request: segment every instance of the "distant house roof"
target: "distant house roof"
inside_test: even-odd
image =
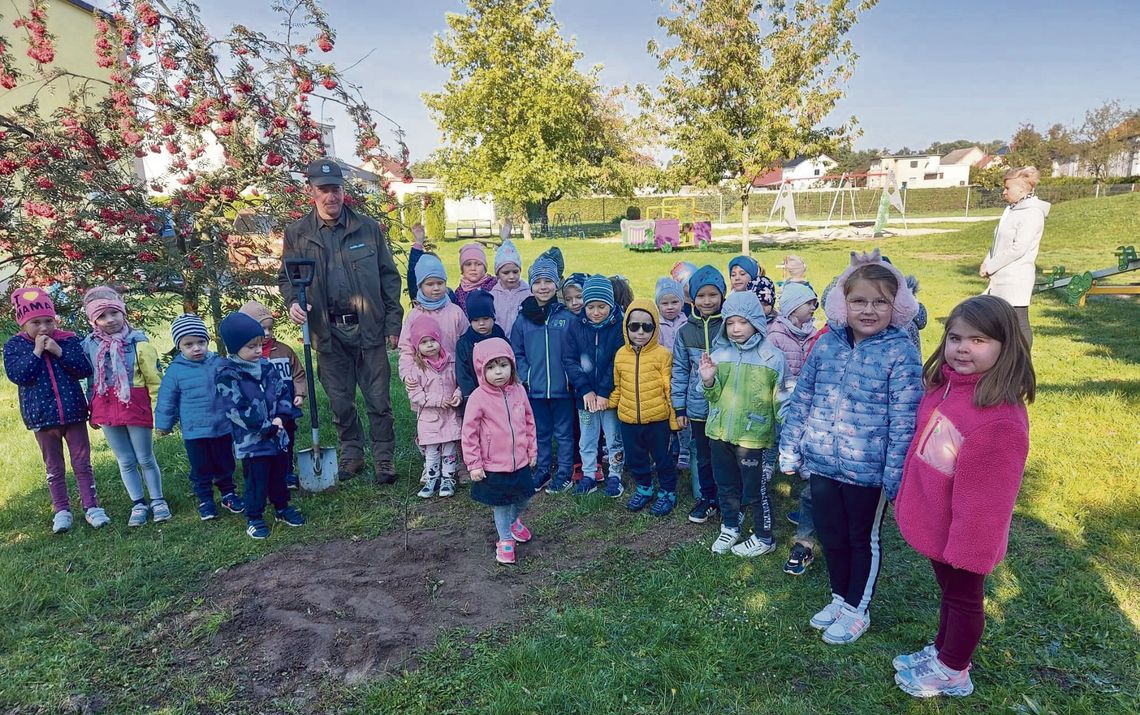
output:
[[[823,163],[832,162],[830,163],[835,163],[835,161],[823,153],[817,157],[812,157],[804,155],[800,155],[783,165],[783,168],[788,169],[793,168],[804,162],[817,160]]]
[[[98,8],[91,4],[82,0],[64,0],[69,4],[74,6],[86,12],[96,14],[101,16],[105,19],[109,19],[113,16],[106,11]]]
[[[1010,153],[1011,149],[1009,145],[1006,145],[999,148],[995,153],[996,156],[1005,156]]]
[[[916,153],[909,153],[905,154],[884,154],[877,157],[880,159],[914,159],[936,157],[940,156],[936,154]]]
[[[978,161],[975,165],[978,169],[984,169],[998,158],[994,155],[986,154],[982,159]]]
[[[981,151],[977,146],[964,148],[955,150],[942,157],[941,162],[943,165],[958,164],[970,154],[975,151]]]
[[[783,182],[783,168],[774,168],[753,180],[753,187],[777,186]]]

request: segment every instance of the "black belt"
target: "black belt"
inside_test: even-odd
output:
[[[355,325],[359,324],[359,316],[355,313],[339,314],[329,311],[328,316],[331,323],[341,325]]]

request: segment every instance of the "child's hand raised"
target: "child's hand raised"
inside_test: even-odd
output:
[[[480,469],[473,469],[469,471],[469,474],[471,481],[476,482],[484,480],[486,475],[484,470]]]
[[[501,227],[500,232],[500,236],[501,240],[505,241],[510,239],[512,232],[512,228],[513,228],[511,220],[507,219]]]
[[[699,371],[703,384],[707,387],[711,387],[715,379],[716,373],[716,365],[707,352],[703,352],[699,362]]]
[[[413,246],[423,250],[423,243],[426,236],[426,232],[422,224],[417,222],[416,224],[412,226],[411,231],[415,240]]]

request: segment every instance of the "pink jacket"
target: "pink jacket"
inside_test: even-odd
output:
[[[493,472],[513,472],[528,465],[537,455],[537,438],[534,417],[526,391],[516,379],[499,389],[486,383],[483,370],[486,363],[497,357],[507,357],[514,368],[515,360],[511,346],[502,338],[490,338],[475,344],[473,359],[479,386],[468,398],[462,430],[462,453],[469,470],[480,469]]]
[[[411,342],[410,326],[417,316],[427,314],[434,318],[439,325],[443,350],[454,357],[458,338],[469,328],[469,322],[461,308],[450,301],[444,307],[436,311],[427,311],[415,304],[408,312],[400,333],[398,344],[399,353],[398,372],[401,380],[407,381],[409,372],[414,366],[415,347]]]
[[[815,332],[813,325],[807,324],[805,334],[797,334],[797,330],[783,316],[779,316],[769,326],[767,336],[772,345],[784,353],[787,365],[787,374],[794,379],[798,376],[806,360],[810,342]]]
[[[503,288],[501,283],[497,283],[490,291],[493,297],[495,310],[495,321],[503,330],[507,336],[511,336],[511,330],[519,312],[522,302],[531,295],[530,287],[524,281],[520,281],[520,286],[512,291]]]
[[[980,375],[961,376],[945,365],[942,370],[949,382],[926,393],[919,406],[915,436],[908,451],[896,504],[896,520],[903,537],[916,551],[929,558],[973,573],[987,574],[1002,560],[1006,552],[1012,514],[1023,474],[1029,446],[1028,414],[1024,404],[976,408],[972,401]]]
[[[409,399],[417,413],[417,444],[421,445],[442,444],[457,441],[461,438],[461,422],[458,408],[444,406],[444,401],[461,395],[456,381],[454,357],[448,353],[445,365],[438,371],[430,366],[421,367],[413,360],[408,375],[418,381],[418,385],[408,390]]]
[[[660,344],[672,352],[677,332],[685,325],[689,317],[682,312],[676,318],[671,321],[667,320],[662,317],[660,320],[658,338]]]

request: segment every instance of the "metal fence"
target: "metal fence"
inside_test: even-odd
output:
[[[720,223],[733,223],[741,221],[741,205],[738,197],[726,193],[713,192],[704,194],[665,194],[627,198],[603,196],[564,199],[550,205],[549,214],[550,226],[575,226],[585,224],[613,224],[627,217],[649,217],[661,208],[664,199],[679,199],[691,206],[693,213]],[[977,185],[931,189],[909,189],[903,192],[907,218],[938,217],[954,218],[997,214],[1005,205],[1000,188],[985,188]],[[805,220],[828,220],[844,221],[874,220],[882,190],[875,188],[852,189],[815,189],[794,191],[794,201],[798,218]],[[1137,184],[1047,184],[1038,186],[1037,195],[1053,203],[1082,198],[1108,197],[1137,191]],[[754,190],[749,199],[750,222],[754,224],[766,222],[776,197],[776,191]]]

